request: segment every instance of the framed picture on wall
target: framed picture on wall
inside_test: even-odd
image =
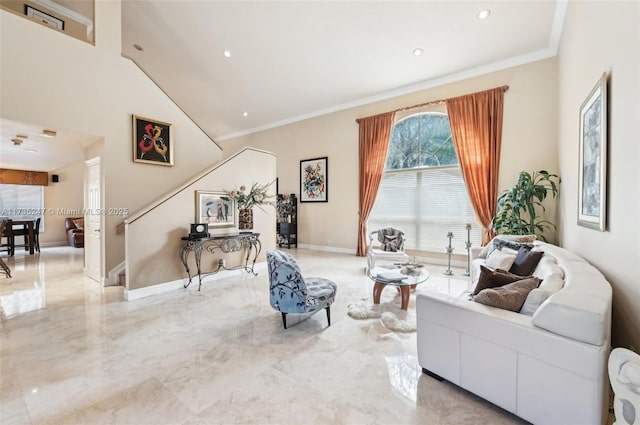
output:
[[[235,211],[235,200],[226,192],[195,191],[195,208],[196,212],[195,219],[195,223],[207,223],[210,228],[216,228],[233,227],[237,225]]]
[[[328,202],[328,157],[323,157],[314,159],[300,160],[300,202]]]
[[[605,72],[589,94],[580,109],[579,148],[579,178],[578,211],[578,225],[602,231],[606,230],[606,204],[607,198],[606,194],[607,156],[607,77]]]
[[[38,22],[45,24],[64,31],[65,27],[65,24],[64,20],[55,17],[47,13],[41,11],[31,6],[24,4],[24,11],[25,15],[33,19]]]
[[[172,124],[139,116],[133,115],[133,158],[134,162],[168,166],[174,166],[173,149]]]

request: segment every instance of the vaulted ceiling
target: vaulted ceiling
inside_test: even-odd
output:
[[[191,1],[124,0],[122,7],[122,53],[134,61],[215,141],[329,112],[556,55],[566,1],[285,1]],[[490,10],[489,18],[481,20],[477,15],[483,9]],[[412,53],[418,48],[423,50],[419,57]]]
[[[566,7],[566,0],[431,1],[304,1],[122,0],[122,54],[131,59],[188,115],[214,140],[220,140],[427,88],[556,55]],[[90,136],[59,132],[54,145],[41,135],[42,127],[0,119],[3,167],[49,171],[82,156],[81,149],[93,140]],[[36,143],[44,155],[27,155],[12,144],[11,139],[22,132],[33,135],[22,147]],[[491,11],[488,19],[478,19],[478,13],[485,9]],[[76,5],[76,1],[66,1],[67,8]],[[414,55],[414,49],[422,49],[422,55]]]

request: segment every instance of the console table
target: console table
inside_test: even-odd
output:
[[[198,290],[200,290],[203,276],[214,274],[223,269],[228,270],[242,269],[249,273],[257,275],[254,271],[255,262],[261,250],[261,243],[259,239],[259,233],[237,233],[239,234],[218,235],[209,237],[199,238],[181,237],[182,242],[179,251],[180,258],[185,268],[189,279],[184,288],[188,287],[195,276],[195,273],[192,277],[188,264],[189,253],[194,252],[199,284]],[[218,250],[224,253],[237,252],[242,249],[246,249],[245,264],[227,269],[221,261],[215,271],[202,273],[201,268],[201,258],[203,250],[212,253]],[[248,266],[248,262],[253,252],[252,266]]]

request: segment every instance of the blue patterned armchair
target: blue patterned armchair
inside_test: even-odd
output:
[[[329,327],[331,325],[330,314],[330,305],[334,302],[337,286],[334,282],[324,278],[316,277],[303,278],[296,260],[290,254],[277,250],[268,250],[267,258],[270,286],[270,303],[274,309],[281,312],[284,328],[287,330],[286,315],[290,313],[312,313],[325,308]]]

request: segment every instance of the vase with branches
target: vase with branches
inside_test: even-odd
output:
[[[256,206],[262,209],[262,205],[268,205],[275,206],[275,202],[273,200],[275,196],[268,193],[270,186],[274,183],[272,182],[265,184],[259,184],[254,182],[248,192],[246,191],[246,187],[242,186],[237,190],[233,190],[229,192],[229,198],[235,200],[239,211],[239,230],[249,230],[253,228],[253,212],[252,208]]]
[[[499,195],[497,203],[497,211],[493,221],[493,227],[496,233],[516,235],[533,234],[544,241],[548,241],[544,235],[545,230],[557,228],[554,223],[541,219],[545,209],[543,202],[550,193],[554,199],[558,193],[558,176],[543,170],[531,173],[524,171],[520,172],[517,183]]]

